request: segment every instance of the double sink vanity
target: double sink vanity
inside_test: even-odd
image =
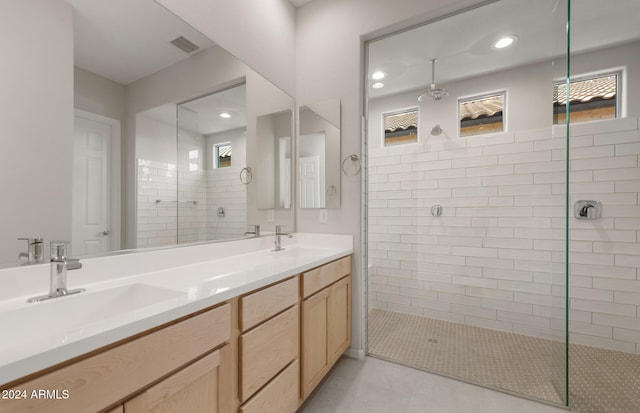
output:
[[[245,412],[295,412],[350,344],[351,255],[353,251],[352,236],[320,234],[296,234],[290,239],[284,239],[282,251],[272,251],[273,236],[101,257],[82,260],[84,268],[68,273],[68,288],[85,288],[82,293],[35,303],[26,300],[48,291],[48,264],[0,270],[3,288],[0,294],[0,318],[3,338],[0,344],[0,412]]]

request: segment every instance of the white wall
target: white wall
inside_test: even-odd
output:
[[[125,97],[125,86],[100,76],[77,67],[74,67],[74,107],[89,112],[112,118],[123,122],[126,113],[125,106],[126,102]]]
[[[4,0],[0,17],[0,48],[3,52],[0,68],[0,88],[2,95],[0,102],[0,135],[3,143],[0,160],[4,172],[0,176],[0,187],[3,191],[0,214],[3,218],[0,243],[0,265],[17,263],[18,253],[26,250],[26,242],[15,240],[19,237],[44,237],[47,244],[53,239],[71,239],[73,126],[73,40],[71,7],[62,0]]]
[[[295,9],[288,0],[259,0],[245,1],[207,0],[155,0],[180,17],[255,70],[293,96],[295,92]]]

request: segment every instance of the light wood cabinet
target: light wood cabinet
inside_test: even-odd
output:
[[[43,399],[28,399],[2,405],[2,413],[25,412],[37,412],[56,413],[81,412],[94,413],[105,409],[132,396],[152,383],[164,377],[230,340],[230,306],[226,304],[214,309],[192,316],[76,361],[27,381],[16,385],[15,389],[26,389],[30,392],[35,389],[66,390],[70,393],[67,400]]]
[[[293,413],[297,409],[299,402],[299,362],[297,360],[292,363],[239,409],[241,413]]]
[[[31,389],[67,390],[70,396],[67,400],[35,399],[3,404],[0,408],[1,413],[28,412],[65,413],[148,413],[293,413],[320,382],[350,344],[351,282],[351,257],[348,256],[241,296],[232,298],[226,303],[210,308],[113,344],[27,378],[8,384],[13,389]]]
[[[276,315],[286,309],[298,303],[299,299],[299,284],[298,277],[294,277],[276,284],[241,297],[240,302],[240,330],[244,332]]]
[[[351,261],[349,256],[303,274],[303,291],[310,294],[302,302],[301,372],[302,383],[301,388],[301,396],[302,400],[306,399],[350,344],[350,312],[351,283],[349,274]]]
[[[298,357],[299,349],[299,306],[295,306],[245,334],[241,335],[240,340],[240,401],[244,402],[258,390],[275,376],[286,366]]]
[[[294,413],[299,403],[299,375],[300,327],[300,306],[299,275],[251,293],[240,298],[239,322],[240,332],[238,339],[238,395],[240,412],[263,412]]]
[[[350,318],[351,310],[350,306],[351,302],[351,281],[350,277],[346,277],[331,286],[329,293],[328,311],[329,313],[327,331],[328,329],[328,352],[329,364],[332,365],[337,361],[350,345],[351,341],[350,333],[351,331]]]
[[[328,342],[328,329],[329,289],[325,289],[302,302],[302,335],[301,339],[302,345],[302,399],[305,399],[317,385],[329,369],[329,361],[327,348]]]
[[[223,399],[231,397],[224,389],[224,383],[227,378],[222,375],[224,363],[228,363],[231,354],[229,344],[211,353],[156,384],[137,396],[124,403],[124,409],[126,413],[216,413],[223,412],[229,402]]]

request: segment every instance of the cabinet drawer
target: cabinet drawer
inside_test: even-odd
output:
[[[241,404],[268,382],[289,363],[298,357],[299,351],[299,306],[297,305],[250,331],[240,336],[240,398]]]
[[[351,256],[347,256],[304,273],[302,278],[303,286],[303,297],[305,298],[333,283],[343,277],[351,273]]]
[[[229,303],[217,308],[179,322],[38,377],[16,387],[30,391],[39,389],[60,390],[68,390],[70,397],[66,400],[61,401],[53,399],[29,399],[3,404],[2,413],[27,411],[32,412],[62,413],[73,412],[95,412],[103,409],[141,389],[216,347],[230,338],[231,317]]]
[[[240,407],[240,413],[263,413],[267,412],[290,413],[294,413],[298,407],[299,395],[299,362],[296,360],[290,365],[246,403]]]
[[[240,329],[244,332],[279,313],[287,308],[296,304],[298,300],[299,292],[298,276],[287,280],[243,297],[240,300]]]

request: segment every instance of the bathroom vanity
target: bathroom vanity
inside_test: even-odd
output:
[[[29,283],[28,279],[46,278],[46,265],[1,271],[0,275],[12,291],[3,293],[0,300],[0,319],[7,320],[6,341],[0,344],[0,412],[212,412],[294,412],[350,344],[350,314],[352,237],[318,234],[297,234],[291,239],[283,240],[284,251],[271,252],[273,236],[215,244],[208,244],[83,260],[84,267],[70,275],[69,286],[86,288],[87,292],[40,303],[25,303],[28,298],[39,293],[43,283]]]

